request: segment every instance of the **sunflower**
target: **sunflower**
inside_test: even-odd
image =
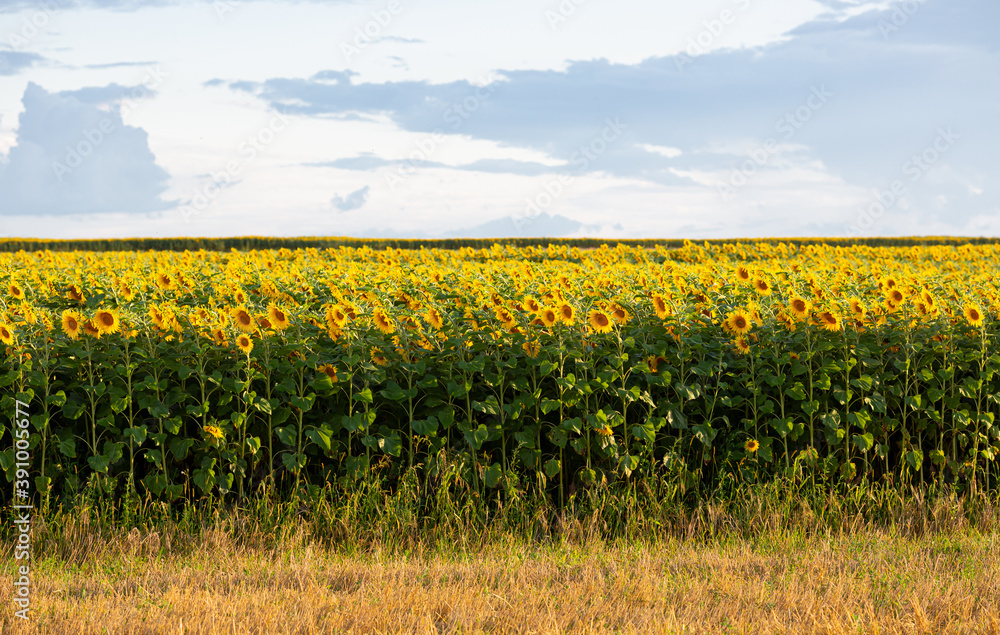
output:
[[[852,314],[858,319],[863,319],[867,313],[867,309],[861,301],[857,297],[853,297],[849,299],[849,303]]]
[[[793,296],[788,303],[788,310],[796,319],[803,320],[807,318],[812,308],[811,302],[799,296]]]
[[[427,323],[435,329],[441,329],[443,326],[443,318],[441,313],[438,309],[431,307],[425,313],[425,319]]]
[[[335,383],[338,381],[337,372],[336,368],[330,364],[324,364],[319,366],[317,370],[325,374],[330,378],[331,382]]]
[[[829,310],[824,310],[816,314],[816,318],[822,328],[829,331],[840,331],[842,328],[842,323],[839,316]]]
[[[75,301],[81,303],[85,302],[85,296],[79,286],[74,284],[70,284],[68,288],[67,293],[67,298]]]
[[[555,309],[550,307],[543,307],[539,313],[539,317],[547,328],[554,325],[558,319],[558,315]]]
[[[62,329],[64,333],[72,339],[76,340],[79,336],[82,328],[82,318],[80,314],[74,311],[66,309],[62,313]]]
[[[382,366],[387,366],[389,362],[382,352],[380,348],[376,347],[372,349],[372,361],[376,364]]]
[[[290,321],[286,313],[283,309],[272,303],[268,309],[268,318],[272,326],[279,331],[288,328],[290,324]]]
[[[744,283],[749,283],[751,280],[751,274],[748,268],[742,265],[740,265],[735,268],[734,277],[737,282]]]
[[[239,329],[245,332],[250,332],[256,329],[254,319],[247,310],[245,306],[240,306],[230,310],[230,315]]]
[[[624,324],[628,321],[630,316],[629,312],[618,304],[614,303],[610,308],[611,312],[611,317],[620,324]]]
[[[766,296],[772,294],[772,289],[769,283],[762,277],[758,276],[753,279],[753,285],[755,290],[758,294]]]
[[[177,288],[176,279],[168,273],[164,271],[158,271],[154,276],[154,281],[157,286],[158,287],[163,290],[173,290]]]
[[[741,354],[747,354],[750,352],[750,348],[749,344],[741,334],[734,341],[734,345],[737,351]]]
[[[536,342],[527,341],[522,344],[522,348],[529,357],[533,358],[537,357],[541,349],[539,344]]]
[[[224,330],[221,328],[216,328],[211,331],[211,335],[216,345],[223,346],[228,344]]]
[[[216,426],[212,425],[204,426],[203,431],[212,439],[217,441],[223,439],[223,433],[221,429]]]
[[[93,319],[94,325],[100,330],[102,334],[111,334],[117,332],[120,327],[120,321],[116,311],[109,309],[99,309]]]
[[[730,331],[742,335],[750,331],[752,327],[752,319],[750,314],[743,309],[739,309],[730,313],[727,317],[726,322]]]
[[[119,293],[124,300],[128,301],[132,301],[135,297],[136,293],[134,288],[126,281],[121,281],[119,284]]]
[[[591,329],[598,333],[605,333],[610,332],[613,328],[612,322],[609,316],[603,311],[596,309],[590,311],[588,318]]]
[[[963,315],[971,326],[979,327],[983,325],[984,319],[982,312],[975,304],[967,303],[964,308]]]
[[[746,441],[744,447],[745,451],[749,453],[754,453],[759,449],[760,445],[758,441],[754,439],[750,439]]]
[[[11,281],[8,285],[8,294],[13,298],[17,300],[25,300],[25,292],[23,288],[19,283],[15,281]]]
[[[251,337],[245,333],[242,333],[237,336],[236,341],[237,347],[242,350],[248,357],[253,348],[253,341]]]
[[[508,329],[512,328],[517,325],[515,318],[512,312],[501,306],[497,306],[494,311],[496,318]]]
[[[395,333],[395,323],[382,308],[375,308],[372,315],[372,319],[375,325],[382,333],[386,334]]]
[[[340,329],[346,324],[348,317],[347,313],[340,304],[328,307],[326,313],[326,319],[328,327]]]
[[[265,330],[269,330],[274,328],[269,318],[265,315],[261,315],[256,318],[256,321],[259,328]]]
[[[522,309],[527,312],[537,313],[541,308],[541,306],[536,299],[530,296],[526,296],[520,305]]]
[[[12,327],[8,324],[0,322],[0,342],[8,346],[13,344],[14,338],[14,332]]]
[[[887,301],[892,303],[896,307],[900,306],[906,298],[900,289],[894,287],[887,290],[884,295]]]
[[[83,330],[86,335],[99,339],[102,333],[93,323],[92,320],[87,319],[83,325]]]
[[[661,319],[665,319],[670,313],[668,305],[664,297],[659,294],[654,294],[652,297],[652,304],[658,318]]]
[[[567,324],[572,325],[574,322],[575,312],[571,305],[564,303],[558,308],[558,314],[561,321]]]

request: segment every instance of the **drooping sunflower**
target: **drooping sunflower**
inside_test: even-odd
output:
[[[242,333],[237,336],[236,340],[236,344],[239,349],[249,356],[254,346],[252,338],[246,333]]]
[[[508,329],[512,328],[516,326],[516,321],[512,312],[502,306],[498,306],[494,308],[494,313],[497,319]]]
[[[429,307],[425,313],[425,319],[427,323],[435,329],[440,330],[443,326],[443,316],[437,308]]]
[[[216,426],[212,425],[204,426],[203,431],[212,439],[217,440],[222,440],[224,435],[222,430]]]
[[[167,272],[160,270],[154,276],[154,284],[162,290],[172,290],[176,289],[177,285],[175,278]]]
[[[853,297],[849,299],[849,305],[853,316],[857,319],[863,319],[867,314],[867,309],[860,299]]]
[[[816,316],[817,321],[822,328],[829,331],[840,331],[842,328],[842,323],[840,318],[837,314],[830,310],[824,310],[817,313]]]
[[[800,296],[793,296],[788,303],[788,312],[797,319],[802,320],[807,318],[812,308],[812,306],[810,302]]]
[[[380,348],[376,347],[372,349],[372,356],[371,356],[373,363],[382,366],[387,366],[389,362],[383,353]]]
[[[964,308],[963,314],[967,321],[971,326],[978,327],[982,326],[984,322],[984,317],[979,307],[971,303],[967,303]]]
[[[382,308],[374,308],[372,315],[372,320],[378,330],[385,334],[390,334],[395,332],[395,323]]]
[[[322,364],[317,370],[325,374],[330,378],[331,382],[336,383],[338,380],[337,371],[335,367],[330,364]]]
[[[601,333],[609,333],[613,328],[613,324],[610,317],[603,311],[598,309],[590,310],[588,317],[589,326],[596,332]]]
[[[94,325],[92,320],[88,319],[83,324],[83,330],[86,335],[99,339],[103,333]]]
[[[539,344],[536,342],[530,341],[526,341],[522,344],[522,348],[529,357],[534,358],[538,355],[541,349]]]
[[[8,324],[0,322],[0,342],[6,345],[12,345],[14,340],[14,334],[13,327]]]
[[[740,265],[735,268],[734,275],[735,280],[740,283],[750,283],[752,275],[750,271],[746,266]]]
[[[664,319],[670,315],[669,307],[664,297],[659,294],[654,294],[652,297],[652,302],[654,310],[659,319]]]
[[[268,318],[273,328],[279,330],[283,330],[289,327],[290,321],[285,311],[280,307],[273,303],[271,303],[268,309]]]
[[[614,303],[610,308],[612,318],[620,324],[624,324],[628,322],[630,316],[629,312],[618,304]]]
[[[750,350],[749,344],[744,337],[741,335],[734,340],[734,345],[738,353],[743,354],[749,354]]]
[[[255,321],[248,311],[245,306],[234,307],[230,312],[230,315],[238,328],[245,332],[251,332],[256,330]]]
[[[70,284],[67,290],[67,298],[74,301],[81,303],[81,304],[85,302],[85,296],[82,290],[79,286],[75,284]]]
[[[78,338],[82,329],[82,318],[80,314],[74,311],[67,309],[62,312],[62,329],[65,334],[74,340]]]
[[[730,331],[740,335],[747,333],[752,329],[752,319],[750,314],[743,309],[739,309],[728,314],[726,322]]]
[[[100,330],[102,334],[111,334],[117,332],[120,327],[120,320],[115,310],[111,309],[99,309],[92,320],[95,326]]]

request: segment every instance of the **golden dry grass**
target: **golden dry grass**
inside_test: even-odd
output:
[[[672,539],[654,544],[561,546],[495,545],[480,551],[345,554],[293,539],[274,549],[237,547],[225,532],[207,531],[195,557],[163,554],[158,536],[134,533],[79,565],[53,560],[35,563],[32,619],[26,626],[13,616],[11,565],[6,563],[0,585],[1,624],[3,633],[391,633],[560,633],[565,632],[688,633],[1000,633],[1000,566],[997,536],[955,531],[908,539],[872,530],[840,535],[770,535],[754,541],[731,539],[713,543]]]

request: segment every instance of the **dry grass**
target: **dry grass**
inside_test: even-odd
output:
[[[11,563],[7,561],[0,584],[1,625],[3,633],[333,633],[337,632],[504,633],[616,632],[636,633],[1000,633],[1000,564],[996,536],[961,531],[907,538],[866,530],[842,535],[771,534],[752,541],[736,538],[711,542],[670,539],[655,544],[560,546],[496,545],[479,552],[371,552],[351,555],[330,551],[295,537],[274,548],[238,547],[226,533],[208,530],[194,556],[166,555],[157,535],[140,536],[136,531],[76,565],[57,559],[34,563],[32,620],[26,626],[13,616]]]

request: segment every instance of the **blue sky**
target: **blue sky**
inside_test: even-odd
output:
[[[416,0],[267,2],[263,0],[146,1],[0,0],[0,235],[54,237],[239,235],[470,236],[528,235],[721,238],[725,237],[953,234],[1000,236],[1000,190],[992,177],[1000,166],[996,109],[1000,96],[1000,5],[986,0],[716,0],[705,2],[574,0]]]

